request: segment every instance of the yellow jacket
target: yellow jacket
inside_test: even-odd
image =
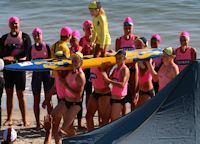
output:
[[[111,38],[109,33],[108,24],[107,17],[104,15],[98,15],[98,16],[93,18],[93,26],[94,26],[91,42],[93,43],[97,42],[95,43],[100,44],[100,47],[103,48],[105,44],[106,45],[110,45],[111,43]]]

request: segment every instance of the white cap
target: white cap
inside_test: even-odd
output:
[[[8,136],[10,130],[10,141],[12,142],[14,142],[17,138],[17,131],[16,133],[15,129],[11,128],[6,128],[8,129],[5,129],[3,133],[3,137],[4,141],[9,141],[8,138],[7,140]]]

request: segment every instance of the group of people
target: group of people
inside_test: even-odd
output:
[[[98,112],[98,116],[99,126],[102,126],[117,119],[142,105],[156,95],[156,93],[164,88],[173,78],[196,58],[196,49],[189,46],[190,35],[187,31],[180,34],[180,46],[176,49],[169,47],[165,48],[161,57],[143,61],[134,62],[130,64],[126,64],[127,51],[131,51],[135,49],[144,49],[148,48],[148,41],[145,37],[141,37],[134,34],[134,23],[131,17],[124,18],[123,26],[124,34],[116,39],[115,48],[116,52],[108,50],[111,40],[106,14],[100,2],[92,1],[88,6],[93,21],[87,20],[83,22],[84,37],[80,37],[80,32],[76,30],[74,31],[68,26],[62,27],[60,31],[60,39],[53,44],[51,48],[43,40],[43,33],[42,29],[38,27],[33,29],[32,34],[34,41],[33,45],[29,36],[20,30],[20,19],[15,16],[9,18],[9,26],[11,31],[7,34],[3,35],[0,40],[0,57],[4,60],[5,64],[9,64],[29,60],[52,58],[54,59],[67,58],[71,58],[73,70],[67,71],[37,72],[33,72],[31,85],[34,98],[34,111],[36,122],[36,128],[40,129],[40,106],[41,84],[43,83],[44,87],[45,99],[42,104],[43,109],[47,107],[48,114],[44,120],[44,126],[46,133],[45,143],[50,143],[52,134],[55,140],[55,144],[60,142],[60,133],[69,136],[77,134],[72,123],[77,116],[78,122],[78,129],[85,129],[82,125],[82,104],[83,96],[86,96],[86,114],[87,130],[90,131],[94,129],[94,123],[93,119],[96,112]],[[25,72],[4,70],[3,75],[5,82],[5,87],[7,99],[7,121],[3,124],[12,125],[13,97],[14,85],[19,102],[19,107],[22,115],[23,125],[27,127],[26,104],[24,93],[26,80],[26,76]],[[113,68],[109,63],[103,63],[101,67],[93,67],[89,69],[81,69],[83,61],[84,55],[92,55],[95,57],[101,57],[114,55],[116,59],[116,64]],[[157,34],[153,34],[150,40],[151,48],[159,48],[161,43],[161,37]],[[51,98],[55,93],[57,94],[58,104],[53,108]],[[62,127],[60,124],[63,118]]]

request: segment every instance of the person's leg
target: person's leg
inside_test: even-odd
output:
[[[11,125],[12,125],[12,114],[14,105],[13,104],[13,88],[8,88],[4,89],[6,90],[6,96],[7,96],[6,100],[7,114],[7,119],[5,123],[4,124],[4,125],[8,125],[6,124]]]
[[[102,120],[101,122],[101,126],[108,124],[109,122],[111,112],[110,97],[111,96],[101,96],[100,98],[99,96],[98,105],[99,114]]]
[[[16,93],[18,98],[19,106],[21,113],[24,126],[27,126],[28,122],[27,124],[26,109],[26,100],[24,94],[26,79],[26,77],[25,72],[15,72],[15,79],[16,89]]]
[[[80,130],[84,130],[86,128],[82,126],[82,119],[83,107],[81,103],[81,107],[80,110],[77,115],[78,125],[78,129]],[[84,95],[84,94],[83,93],[83,95]]]
[[[122,108],[123,108],[122,104],[118,103],[112,103],[111,114],[111,120],[112,122],[117,119],[121,117],[122,112]]]
[[[51,78],[50,77],[50,72],[49,71],[47,72],[42,72],[42,78],[44,91],[45,99],[48,99],[47,97],[49,97],[49,101],[47,104],[47,111],[49,115],[53,109],[53,104],[52,103],[51,96],[49,96],[49,94],[54,95],[52,94],[54,93],[51,94],[50,92],[50,90],[54,84]]]
[[[17,91],[17,96],[18,98],[20,111],[21,113],[24,126],[27,126],[26,111],[26,100],[24,96],[24,91],[19,90],[15,90]]]
[[[72,125],[75,118],[77,114],[80,110],[80,106],[78,105],[73,105],[69,108],[67,108],[67,109],[63,116],[64,120],[64,122],[62,126],[61,130],[67,133],[67,130],[72,129],[73,125]]]
[[[13,73],[14,72],[5,70],[3,71],[3,75],[5,82],[6,98],[7,117],[7,118],[3,125],[12,125],[12,118],[13,106],[14,108],[13,103],[13,94],[14,86],[14,82],[13,78],[14,79]]]
[[[61,100],[56,107],[52,110],[51,114],[53,119],[53,124],[52,133],[54,137],[55,141],[56,144],[59,144],[60,139],[59,134],[59,128],[60,122],[62,118],[63,114],[66,110],[65,104],[64,101]]]
[[[98,108],[98,104],[96,99],[95,99],[93,95],[91,95],[88,102],[87,111],[86,115],[87,127],[88,131],[90,131],[94,129],[94,123],[93,119],[94,115]]]
[[[47,113],[50,114],[53,109],[53,104],[51,98],[50,100],[47,104]],[[45,93],[45,100],[48,96],[49,92],[45,92],[44,95]]]
[[[31,85],[34,98],[34,102],[33,107],[36,123],[36,129],[39,129],[40,127],[40,101],[41,85],[41,78],[38,72],[33,72],[32,76],[32,80]]]
[[[151,99],[150,96],[146,95],[139,95],[139,98],[136,106],[137,108],[141,106],[149,100]]]
[[[34,112],[36,123],[36,129],[39,129],[40,127],[40,106],[39,108],[40,100],[40,95],[34,95]]]

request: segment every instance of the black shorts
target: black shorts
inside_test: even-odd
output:
[[[65,107],[66,105],[67,109],[70,109],[71,106],[76,105],[80,106],[81,109],[82,105],[82,102],[71,102],[64,100],[65,104]]]
[[[123,99],[112,99],[111,97],[110,102],[111,106],[113,103],[120,103],[122,105],[126,105],[124,104],[128,103],[126,96],[127,97],[126,95]]]
[[[44,92],[46,92],[50,90],[51,86],[51,82],[50,73],[49,71],[44,71],[46,72],[33,72],[32,76],[32,80],[31,84],[32,88],[32,91],[34,95],[40,95],[41,91],[41,84],[43,83]]]
[[[96,93],[95,90],[92,94],[92,95],[97,101],[100,97],[105,96],[109,96],[110,97],[111,96],[111,92],[105,93]]]
[[[151,99],[154,95],[155,97],[155,93],[154,89],[150,90],[145,92],[140,90],[139,92],[139,96],[146,95],[148,95]]]
[[[3,73],[4,78],[5,82],[5,86],[6,90],[8,88],[14,88],[14,84],[16,86],[16,90],[20,90],[23,91],[25,90],[26,78],[26,73],[22,71],[14,71],[4,70]]]

